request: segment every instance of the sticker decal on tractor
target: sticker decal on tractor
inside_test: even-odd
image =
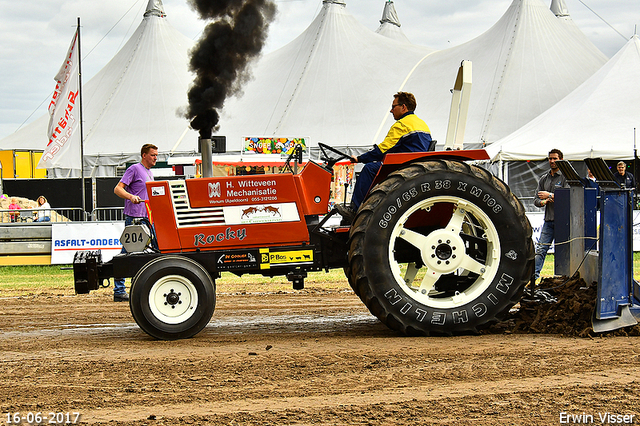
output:
[[[214,198],[214,197],[218,198],[221,196],[220,183],[221,182],[217,182],[213,183],[208,183],[208,192],[209,198]]]
[[[151,190],[151,194],[153,197],[158,196],[164,196],[165,194],[165,190],[164,186],[160,186],[156,187],[152,187]]]
[[[259,254],[256,249],[251,251],[241,252],[228,252],[219,254],[216,263],[217,269],[222,270],[247,269],[257,267]]]
[[[301,220],[300,219],[296,205],[296,203],[289,203],[233,206],[223,207],[225,223],[229,225],[249,224],[283,222],[293,222]]]
[[[268,269],[273,266],[297,264],[313,263],[313,250],[302,250],[286,251],[270,252],[269,249],[260,249],[260,265],[261,269]]]
[[[194,246],[198,247],[199,246],[209,245],[213,244],[217,242],[219,243],[224,241],[235,240],[235,239],[242,240],[246,237],[246,229],[244,228],[234,231],[233,232],[229,226],[224,232],[220,232],[216,234],[211,234],[207,236],[202,233],[195,235]]]
[[[208,191],[209,204],[213,205],[241,201],[251,201],[255,202],[266,201],[274,201],[278,200],[278,196],[276,187],[277,183],[275,180],[246,179],[248,180],[225,181],[225,185],[221,187],[221,182],[209,182],[207,187]]]

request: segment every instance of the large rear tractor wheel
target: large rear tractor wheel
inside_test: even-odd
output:
[[[215,283],[205,269],[195,261],[181,256],[164,256],[149,262],[139,271],[133,279],[130,293],[130,306],[131,312],[136,322],[146,333],[158,339],[169,340],[188,338],[194,336],[206,326],[211,318],[215,308]]]
[[[433,160],[413,164],[395,172],[374,188],[359,210],[351,230],[349,246],[349,283],[372,313],[390,328],[409,335],[444,335],[474,333],[479,327],[500,320],[520,298],[524,287],[532,272],[534,256],[531,228],[522,206],[506,185],[482,168],[455,161]]]

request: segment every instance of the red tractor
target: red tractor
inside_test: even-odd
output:
[[[503,317],[520,297],[532,273],[534,255],[531,228],[521,204],[504,183],[489,172],[465,161],[488,159],[484,150],[476,150],[389,154],[351,226],[328,225],[336,210],[328,211],[333,164],[349,156],[321,143],[322,164],[310,161],[299,171],[290,169],[282,174],[241,176],[148,182],[147,189],[155,226],[135,225],[126,228],[121,241],[129,252],[103,263],[99,252],[78,252],[74,261],[75,292],[84,293],[100,288],[104,280],[114,277],[131,277],[130,308],[137,325],[157,339],[179,339],[194,336],[210,322],[216,303],[215,281],[224,270],[240,275],[286,276],[297,290],[303,288],[307,272],[343,268],[351,287],[375,316],[392,329],[408,335],[446,335],[470,333]],[[157,247],[151,245],[149,228],[154,229]]]

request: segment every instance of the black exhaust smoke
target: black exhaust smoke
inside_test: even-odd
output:
[[[204,130],[200,137],[204,139],[208,131],[209,140],[212,130],[218,129],[219,113],[227,97],[240,93],[241,87],[250,77],[247,65],[260,54],[265,42],[269,25],[275,17],[276,7],[272,0],[189,0],[191,7],[204,19],[210,19],[216,21],[206,26],[203,35],[191,52],[190,69],[196,76],[193,84],[188,93],[189,106],[185,115],[191,122],[191,127],[196,130]]]

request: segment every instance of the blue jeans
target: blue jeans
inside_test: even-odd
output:
[[[540,237],[536,246],[535,257],[535,267],[534,278],[538,279],[541,271],[544,264],[547,253],[550,247],[554,240],[554,221],[545,221],[541,232]]]
[[[381,162],[374,162],[370,163],[366,163],[357,178],[351,202],[356,211],[362,203],[368,192],[382,164]]]
[[[121,295],[126,293],[125,279],[119,278],[114,278],[114,295]],[[152,234],[151,239],[151,243],[154,248],[158,251],[158,246],[157,241],[155,237],[155,231],[152,225],[150,229]],[[134,219],[138,219],[132,216],[124,215],[125,221],[125,227],[133,224]],[[121,254],[127,253],[123,246]]]
[[[114,278],[114,295],[119,295],[126,294],[125,279],[119,278]],[[125,227],[133,224],[135,217],[124,215],[125,221]],[[127,253],[123,246],[121,254]]]

